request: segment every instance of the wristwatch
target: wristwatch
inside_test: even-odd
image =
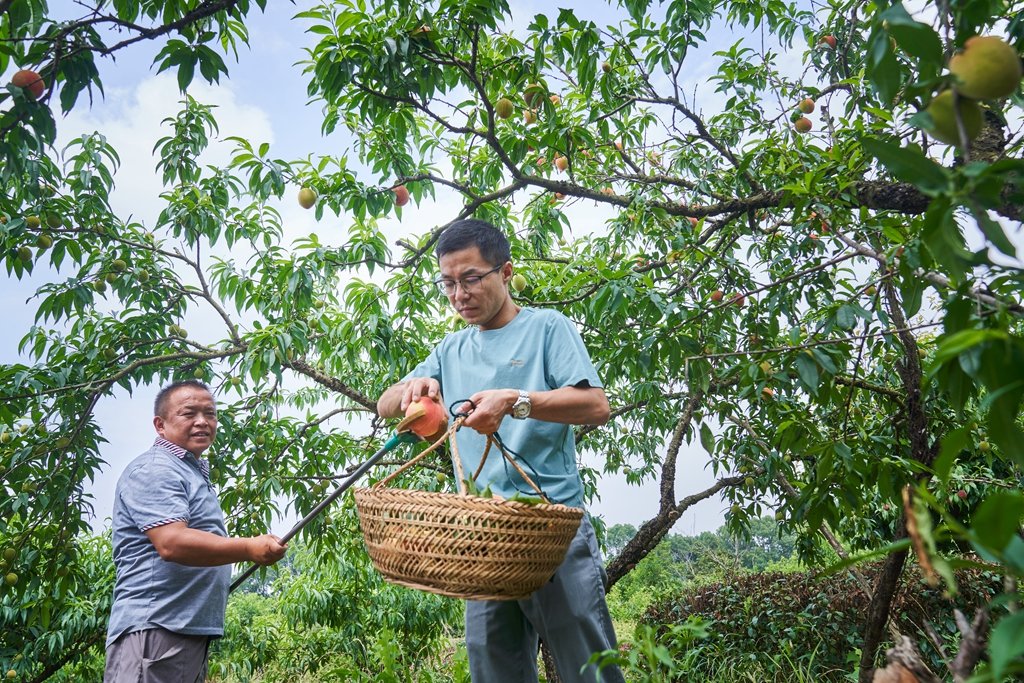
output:
[[[515,419],[526,419],[530,414],[532,406],[528,391],[520,389],[518,397],[512,406],[511,411],[512,417]]]

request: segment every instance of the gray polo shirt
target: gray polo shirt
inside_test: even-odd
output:
[[[189,527],[223,536],[227,535],[222,511],[209,479],[207,464],[174,444],[159,438],[152,448],[135,459],[126,467],[116,486],[112,524],[116,581],[107,638],[107,646],[124,633],[157,627],[181,634],[221,636],[232,566],[192,567],[162,560],[144,531],[176,521],[184,521]]]

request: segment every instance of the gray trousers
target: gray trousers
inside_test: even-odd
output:
[[[123,634],[106,648],[106,662],[103,683],[201,683],[206,680],[209,636],[179,634],[160,628],[153,628]]]
[[[465,623],[471,678],[474,683],[538,683],[537,661],[538,639],[543,639],[553,656],[559,676],[567,683],[598,681],[594,666],[588,667],[585,673],[579,673],[593,653],[616,648],[616,639],[607,607],[604,586],[606,577],[589,517],[585,514],[579,529],[554,577],[527,599],[516,601],[466,601]],[[600,683],[624,683],[624,679],[617,667],[607,667],[600,672]]]

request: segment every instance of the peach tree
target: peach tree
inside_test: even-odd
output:
[[[54,151],[54,107],[82,107],[77,94],[100,84],[95,58],[125,48],[87,21],[51,23],[41,3],[0,6],[1,25],[17,36],[0,55],[0,67],[34,68],[48,86],[41,99],[13,85],[1,99],[2,259],[11,278],[47,268],[54,274],[36,296],[37,321],[21,342],[29,361],[0,367],[3,488],[0,534],[36,568],[32,586],[8,589],[6,601],[42,586],[85,522],[84,482],[98,470],[101,432],[92,412],[116,391],[193,375],[222,388],[223,425],[215,456],[223,500],[236,533],[262,528],[282,498],[304,512],[326,488],[328,477],[369,452],[387,428],[373,416],[374,398],[458,324],[430,292],[436,269],[430,249],[449,221],[472,215],[497,223],[513,238],[517,303],[558,309],[576,321],[607,385],[615,418],[607,428],[578,430],[580,443],[601,465],[583,469],[591,493],[602,470],[658,486],[660,509],[608,564],[613,583],[653,549],[688,508],[721,494],[737,531],[771,508],[811,563],[830,545],[871,601],[863,626],[861,681],[879,664],[894,593],[911,551],[930,579],[953,591],[952,568],[967,562],[1001,572],[1013,603],[1024,565],[1020,471],[1024,458],[1020,405],[1024,384],[1020,261],[1016,258],[1022,200],[1020,53],[1024,38],[1019,4],[980,0],[927,6],[912,13],[902,5],[834,0],[812,9],[783,3],[626,1],[618,11],[563,10],[518,17],[502,0],[381,0],[375,3],[325,2],[298,13],[311,38],[301,72],[322,110],[324,132],[348,131],[352,145],[336,154],[305,155],[239,139],[231,162],[211,169],[197,160],[218,127],[211,108],[189,97],[154,152],[165,185],[162,213],[150,224],[112,215],[107,199],[116,181],[117,154],[99,133]],[[212,81],[228,70],[214,46],[244,42],[248,1],[181,4],[121,1],[102,14],[126,30],[151,20],[137,39],[166,40],[156,62],[186,89],[196,72]],[[961,677],[975,670],[993,620],[984,670],[993,679],[1021,667],[1021,616],[998,605],[961,628],[975,654],[950,660]],[[300,189],[317,217],[341,216],[347,229],[338,243],[313,235],[286,242],[277,200]],[[969,39],[993,35],[1017,58],[1001,61],[1000,89],[977,89]],[[706,490],[688,488],[681,458],[691,446],[705,452],[718,481]],[[316,538],[327,553],[358,531],[346,508]],[[186,330],[184,319],[202,309],[218,321],[215,332]],[[392,216],[411,226],[402,240],[389,239],[382,224]],[[878,576],[861,575],[856,559],[885,557]],[[39,627],[43,607],[31,605],[20,627]],[[420,221],[433,202],[444,207],[442,220]],[[348,414],[368,417],[370,429],[343,421]]]

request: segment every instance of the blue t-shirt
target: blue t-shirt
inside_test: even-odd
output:
[[[581,338],[573,323],[558,311],[524,308],[507,325],[498,329],[482,331],[473,326],[448,335],[407,377],[432,377],[439,381],[447,407],[480,391],[490,389],[523,389],[527,391],[545,391],[569,386],[596,387],[602,386]],[[552,501],[576,507],[583,507],[583,491],[577,467],[573,426],[531,419],[519,420],[508,417],[499,426],[498,433],[505,444],[521,456],[518,463]],[[495,493],[509,498],[519,491],[536,496],[534,491],[493,446],[477,482],[481,489],[488,484]],[[467,479],[476,471],[486,444],[486,436],[467,427],[457,433],[457,444]]]
[[[116,577],[113,602],[106,641],[108,645],[124,633],[149,628],[160,627],[179,634],[221,636],[232,566],[193,567],[163,560],[144,531],[172,521],[184,521],[191,528],[227,537],[223,514],[212,486],[200,470],[199,462],[190,454],[182,458],[155,444],[125,468],[116,486],[112,521],[113,549]]]

